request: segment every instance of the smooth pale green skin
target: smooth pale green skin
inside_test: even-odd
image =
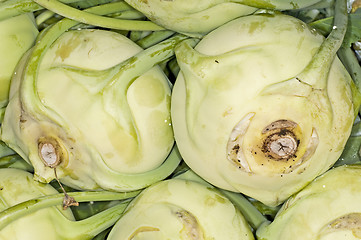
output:
[[[8,98],[10,83],[11,78],[18,62],[22,56],[33,44],[38,34],[37,26],[36,25],[32,14],[24,14],[20,15],[6,19],[0,21],[0,37],[1,41],[0,48],[0,93],[0,109],[6,106],[8,102]]]
[[[249,15],[255,12],[258,8],[267,9],[276,9],[280,10],[300,8],[312,5],[320,1],[318,0],[311,0],[293,1],[285,0],[267,1],[253,0],[249,1],[245,0],[233,0],[229,1],[221,0],[208,0],[194,1],[190,0],[174,1],[152,0],[124,0],[130,5],[148,17],[152,21],[168,29],[190,35],[196,36],[204,34],[209,32],[229,21],[239,17]]]
[[[340,239],[347,240],[360,239],[361,209],[360,200],[361,202],[361,180],[360,176],[361,172],[361,166],[357,165],[344,165],[330,170],[323,175],[317,178],[299,193],[289,199],[282,207],[276,216],[273,222],[268,225],[264,225],[259,228],[256,233],[259,240],[284,240],[288,239],[317,240],[333,240]],[[341,216],[356,216],[352,218],[352,224],[340,221]],[[331,224],[338,221],[339,225]]]
[[[63,210],[59,207],[49,207],[29,214],[9,224],[4,228],[0,230],[0,239],[5,240],[13,239],[14,240],[53,240],[68,239],[69,235],[63,233],[64,230],[63,225],[66,222],[75,220],[70,210],[71,209]],[[32,174],[22,170],[6,168],[8,169],[0,169],[0,212],[12,206],[25,201],[42,196],[54,194],[58,193],[55,189],[48,184],[45,184],[34,181]]]
[[[212,188],[197,182],[179,179],[172,179],[157,183],[149,187],[145,190],[132,201],[126,210],[124,215],[120,218],[111,231],[107,240],[142,239],[152,240],[179,239],[187,240],[200,239],[226,239],[253,240],[254,238],[249,226],[241,214],[232,204],[228,199]],[[183,220],[179,213],[183,213]]]
[[[132,79],[126,84],[114,78],[110,84],[108,78],[96,73],[109,68],[129,58],[142,50],[139,46],[123,36],[114,32],[99,30],[83,30],[79,31],[69,31],[63,34],[46,53],[38,71],[36,90],[42,104],[47,108],[47,112],[42,114],[39,120],[27,113],[21,112],[21,105],[19,97],[19,89],[23,80],[20,76],[14,79],[11,88],[11,100],[5,116],[1,137],[35,167],[35,176],[38,180],[48,182],[54,178],[54,169],[45,166],[38,153],[38,139],[42,137],[53,137],[60,143],[66,153],[66,160],[57,167],[57,173],[64,183],[76,188],[87,189],[96,189],[100,186],[109,189],[118,190],[131,189],[133,186],[118,186],[110,182],[104,176],[113,175],[117,173],[134,174],[146,172],[156,168],[162,164],[172,148],[174,141],[170,118],[170,88],[168,80],[159,67],[153,68],[136,79]],[[51,120],[53,116],[61,117],[62,121],[61,126]]]
[[[286,84],[275,91],[269,90],[273,84],[292,78],[303,71],[323,41],[323,37],[312,30],[299,20],[289,16],[279,15],[256,15],[240,18],[222,26],[209,34],[193,49],[182,43],[175,51],[181,71],[173,88],[172,101],[172,116],[175,138],[181,154],[186,163],[200,176],[218,187],[248,195],[270,206],[278,205],[326,170],[338,159],[348,138],[355,116],[353,101],[355,94],[352,80],[338,59],[334,61],[327,82],[327,96],[315,93],[312,98],[300,97],[298,93],[308,92],[318,79],[313,78],[303,79],[304,83],[295,86]],[[313,129],[317,131],[319,142],[315,151],[307,160],[298,165],[283,161],[270,161],[262,151],[261,131],[269,124],[280,119],[290,120],[297,123],[301,130],[302,136],[297,154],[298,158],[302,157],[307,148]],[[238,122],[253,113],[250,123],[243,136],[242,149],[251,171],[240,169],[234,163],[227,159],[227,143],[232,130]],[[293,166],[293,170],[287,173],[289,166]]]
[[[135,0],[126,0],[127,3],[145,15],[152,21],[168,29],[190,35],[197,36],[208,32],[237,17],[251,14],[257,10],[257,8],[247,6],[242,4],[234,3],[222,0],[202,1],[191,1],[187,0],[177,1],[171,1],[149,0],[145,1]]]

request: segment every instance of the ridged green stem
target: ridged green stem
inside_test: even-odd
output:
[[[352,131],[348,140],[341,155],[338,160],[334,165],[334,167],[347,164],[347,165],[354,164],[360,164],[361,162],[360,147],[361,149],[361,121],[360,121],[353,125]]]
[[[4,142],[0,140],[0,158],[6,156],[15,154],[15,151],[8,147]]]
[[[94,178],[104,179],[103,180],[111,185],[109,186],[101,186],[106,189],[113,186],[112,185],[121,185],[125,190],[123,191],[132,191],[135,185],[138,188],[143,188],[147,187],[151,184],[156,182],[161,181],[171,175],[177,167],[182,159],[177,147],[175,145],[170,153],[163,163],[159,167],[149,171],[141,173],[133,174],[127,174],[116,172],[110,172],[106,175],[98,175],[98,172],[94,171]]]
[[[0,107],[0,126],[2,122],[4,117],[6,107],[2,107],[1,109]]]
[[[138,44],[138,45],[145,49],[146,48],[148,48],[164,40],[165,40],[175,34],[173,31],[170,31],[166,30],[164,31],[160,31],[154,32],[141,39],[135,42]]]
[[[132,31],[136,30],[141,31],[153,31],[164,30],[164,28],[152,22],[148,21],[143,21],[129,20],[119,19],[107,17],[102,16],[85,11],[74,8],[59,1],[55,0],[33,0],[37,3],[43,7],[65,17],[79,22],[84,23],[91,25],[96,26],[113,29],[126,30]]]
[[[268,222],[268,219],[260,212],[258,210],[250,201],[241,194],[239,193],[232,192],[225,190],[220,190],[235,206],[236,208],[240,210],[242,214],[250,225],[254,230],[257,230],[260,225],[266,222]]]
[[[0,2],[0,20],[26,13],[32,12],[43,9],[44,8],[32,0],[6,0],[8,1]],[[70,3],[79,2],[79,0],[67,0],[62,0],[63,3]],[[87,1],[85,0],[80,0],[81,1]]]
[[[18,204],[8,208],[0,212],[0,230],[2,229],[10,223],[16,220],[29,214],[48,207],[57,206],[61,206],[63,202],[64,194],[60,193],[58,194],[48,195],[34,199],[29,200]],[[122,200],[129,199],[134,197],[138,195],[141,191],[136,191],[123,193],[117,192],[100,191],[98,192],[72,192],[68,193],[69,196],[75,198],[77,202],[101,201]]]
[[[125,201],[101,212],[79,221],[71,221],[65,218],[62,226],[62,236],[66,239],[91,239],[108,228],[115,224],[116,222],[122,215],[129,203],[129,201]]]
[[[107,70],[108,71],[115,71],[117,77],[113,77],[114,81],[119,81],[117,76],[122,76],[122,78],[130,80],[140,76],[145,72],[158,64],[163,61],[168,59],[174,55],[174,47],[179,43],[184,40],[188,38],[185,35],[176,35],[140,52],[132,57],[117,65]],[[114,82],[108,82],[106,88],[111,88]]]
[[[342,45],[337,54],[340,59],[348,71],[359,91],[361,92],[361,67],[359,62],[355,54],[352,49],[348,46],[346,46]]]
[[[54,12],[47,10],[45,11],[44,11],[35,18],[36,22],[36,23],[38,26],[47,20],[53,17],[55,14]]]
[[[16,154],[11,154],[13,155],[8,155],[0,158],[0,168],[13,168],[20,169],[25,171],[32,172],[33,171],[33,167],[23,159],[20,155]]]
[[[338,50],[341,46],[347,29],[348,19],[347,8],[347,4],[346,0],[336,0],[334,10],[335,8],[333,27],[331,32],[326,39],[322,44],[316,54],[308,65],[299,77],[301,81],[304,76],[306,77],[312,75],[312,79],[317,82],[315,84],[311,83],[314,88],[325,89],[327,85],[328,76],[330,69]]]
[[[321,0],[304,0],[300,1],[286,0],[231,0],[230,2],[240,3],[246,5],[253,7],[265,9],[275,9],[279,10],[294,9],[298,9],[308,7],[318,3],[319,2],[321,2]]]

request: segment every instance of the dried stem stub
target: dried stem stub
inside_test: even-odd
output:
[[[38,152],[41,159],[45,165],[46,166],[54,169],[54,173],[56,181],[57,181],[61,188],[64,194],[63,204],[63,208],[64,210],[71,206],[79,206],[79,203],[72,197],[68,195],[61,183],[57,175],[56,168],[61,164],[64,159],[64,155],[62,147],[60,145],[56,139],[51,137],[43,137],[38,140]]]
[[[295,157],[299,144],[300,140],[296,136],[293,130],[297,125],[295,122],[287,120],[278,120],[265,127],[262,133],[269,135],[264,139],[262,147],[262,151],[265,155],[271,159],[276,160],[287,160]]]

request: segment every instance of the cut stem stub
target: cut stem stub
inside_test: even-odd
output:
[[[271,133],[265,139],[263,143],[262,150],[269,158],[276,160],[288,159],[293,158],[298,149],[299,141],[293,131],[293,129],[298,125],[295,122],[287,120],[277,120],[266,127],[262,132],[264,134]]]
[[[53,138],[47,138],[39,138],[38,143],[38,152],[41,159],[45,165],[51,168],[54,168],[58,166],[62,161],[62,155],[61,148],[58,142],[58,141]]]
[[[71,206],[78,206],[79,204],[74,198],[69,196],[62,185],[57,175],[56,168],[62,162],[63,158],[64,158],[62,149],[60,145],[56,139],[50,137],[44,138],[39,138],[38,143],[38,152],[41,159],[46,166],[54,169],[54,175],[56,180],[60,186],[64,194],[63,204],[63,208],[64,210]]]

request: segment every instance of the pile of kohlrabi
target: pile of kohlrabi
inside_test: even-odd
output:
[[[361,0],[233,0],[229,1],[151,0],[0,0],[0,239],[25,240],[37,239],[154,240],[172,239],[193,240],[304,240],[361,239],[361,122],[360,117],[361,95]]]

